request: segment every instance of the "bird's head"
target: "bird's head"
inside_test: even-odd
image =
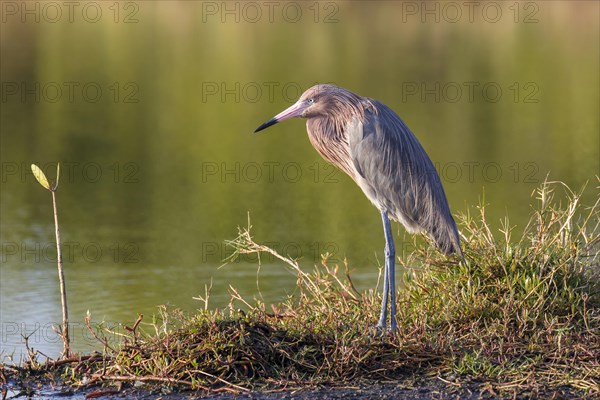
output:
[[[298,101],[288,108],[258,127],[255,132],[263,130],[279,122],[293,117],[312,118],[331,114],[344,103],[340,101],[340,98],[347,97],[359,97],[344,89],[333,85],[325,84],[320,84],[312,87],[305,91],[301,96]]]

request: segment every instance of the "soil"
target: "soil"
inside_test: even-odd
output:
[[[468,384],[456,385],[435,377],[408,377],[400,381],[390,382],[364,381],[358,382],[354,385],[334,386],[318,386],[288,389],[233,393],[229,392],[175,391],[166,387],[151,385],[125,385],[119,390],[115,387],[92,387],[78,390],[65,386],[57,385],[56,381],[50,382],[44,377],[30,377],[22,381],[13,375],[4,385],[0,384],[2,391],[2,399],[57,399],[66,400],[92,398],[97,399],[180,400],[210,399],[215,400],[276,400],[297,399],[301,400],[374,399],[413,399],[417,400],[444,399],[476,400],[483,399],[580,399],[586,398],[568,388],[554,391],[503,393],[499,395],[488,385],[475,382]]]

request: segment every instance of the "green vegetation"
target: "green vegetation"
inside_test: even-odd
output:
[[[115,348],[104,338],[102,329],[96,331],[97,338],[106,345],[104,354],[60,364],[65,378],[74,384],[120,381],[146,381],[186,388],[236,392],[277,387],[296,387],[307,384],[342,384],[365,380],[405,379],[415,375],[435,377],[453,384],[476,384],[492,393],[508,396],[525,393],[546,393],[565,388],[580,395],[600,395],[600,251],[600,199],[589,208],[579,204],[580,193],[573,192],[561,183],[545,182],[536,193],[537,203],[530,221],[516,242],[511,239],[515,230],[506,219],[499,240],[493,235],[486,220],[484,205],[476,208],[478,214],[463,216],[459,224],[464,240],[465,265],[441,255],[431,246],[423,246],[404,261],[403,288],[399,290],[398,331],[382,334],[374,331],[381,297],[376,288],[360,294],[354,289],[349,270],[328,264],[327,256],[309,273],[303,271],[297,262],[253,241],[249,227],[239,230],[239,236],[229,243],[237,249],[233,257],[245,253],[270,253],[282,261],[297,277],[297,290],[282,304],[274,306],[243,299],[233,288],[230,306],[227,310],[202,310],[190,316],[178,311],[162,311],[150,325],[138,320]]]

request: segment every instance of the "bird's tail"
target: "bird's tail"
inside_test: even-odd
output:
[[[435,242],[440,251],[447,255],[455,253],[461,257],[464,263],[465,259],[460,244],[460,240],[457,227],[454,220],[451,215],[447,215],[444,221],[440,221],[433,227],[429,230],[429,234]]]

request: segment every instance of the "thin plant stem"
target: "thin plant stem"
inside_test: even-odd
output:
[[[70,344],[68,324],[68,319],[67,298],[65,285],[64,272],[62,258],[60,230],[58,222],[58,214],[57,209],[56,194],[55,190],[52,190],[53,210],[54,214],[55,230],[57,253],[57,263],[60,288],[62,311],[63,319],[61,336],[63,340],[63,351],[62,358],[68,358],[70,354]]]

